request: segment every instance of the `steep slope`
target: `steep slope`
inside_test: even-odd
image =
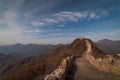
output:
[[[28,60],[28,58],[26,57],[23,59],[19,61],[19,63],[13,64],[18,66],[14,68],[12,68],[12,70],[8,72],[1,77],[0,78],[3,80],[36,80],[38,79],[43,80],[44,75],[51,72],[55,69],[56,69],[63,57],[67,56],[68,55],[63,53],[60,51],[64,50],[64,46],[62,46],[58,48],[47,54],[43,55],[35,56],[33,57]]]
[[[0,76],[2,76],[7,70],[8,72],[8,68],[11,68],[17,61],[15,60],[19,59],[15,56],[10,55],[6,55],[2,53],[0,53]]]
[[[72,54],[76,54],[80,56],[81,55],[82,57],[85,52],[86,51],[90,51],[91,48],[92,52],[91,54],[95,57],[103,57],[105,54],[102,50],[97,47],[91,40],[84,38],[79,38],[75,39],[69,46],[68,44],[67,51]],[[88,44],[89,45],[85,45],[89,42],[88,41],[90,42],[90,45]]]
[[[84,39],[86,43],[87,44],[85,44],[87,48],[86,50],[87,51],[83,53],[87,53],[91,52],[91,55],[95,57],[95,58],[100,57],[106,56],[105,55],[105,53],[100,49],[89,39]]]
[[[56,69],[64,57],[65,59],[66,57],[71,55],[72,54],[80,54],[80,55],[85,51],[86,47],[84,44],[85,44],[84,40],[82,40],[76,39],[73,43],[65,47],[66,46],[62,46],[45,55],[41,55],[41,56],[34,57],[28,62],[24,64],[20,65],[18,65],[20,66],[16,68],[9,72],[3,76],[3,80],[22,80],[20,79],[25,80],[36,80],[37,78],[41,78],[42,80],[42,77],[46,74],[50,73]],[[39,74],[40,76],[40,77],[38,76]],[[15,65],[17,65],[16,63]],[[80,48],[82,49],[79,49]]]
[[[107,67],[112,65],[108,65],[110,64],[108,63],[105,64],[107,65],[109,66],[105,66],[104,67],[105,69],[104,70],[99,67],[102,65],[104,65],[104,61],[102,64],[97,61],[97,59],[99,59],[103,57],[104,57],[104,55],[102,56],[97,56],[97,57],[91,54],[93,54],[93,53],[97,55],[97,53],[92,50],[95,50],[91,48],[93,48],[93,43],[89,40],[87,39],[86,41],[85,39],[87,48],[86,51],[84,53],[83,57],[77,58],[74,63],[75,63],[76,67],[75,66],[76,70],[76,71],[74,75],[74,80],[119,80],[120,78],[120,76],[118,76],[114,75],[116,71],[116,69],[112,69],[115,71],[111,73],[110,71],[107,71],[107,68],[110,69]],[[101,70],[103,71],[98,71]],[[118,70],[117,72],[119,72]],[[102,59],[101,60],[102,62]]]
[[[91,40],[84,38],[77,38],[74,42],[67,47],[69,51],[70,48],[72,53],[73,50],[75,52],[70,55],[74,57],[73,61],[70,63],[74,66],[70,67],[66,67],[69,66],[70,62],[67,63],[66,65],[67,65],[64,69],[59,68],[62,65],[59,65],[59,67],[54,72],[49,75],[45,77],[45,80],[57,80],[55,79],[62,80],[119,80],[120,78],[120,76],[115,75],[116,73],[119,74],[119,68],[116,67],[116,64],[118,65],[119,61],[115,60],[118,62],[114,64],[109,64],[109,62],[104,63],[106,60],[104,62],[104,57],[107,55],[97,47]],[[100,58],[102,63],[99,62],[99,60]],[[64,71],[66,71],[67,71],[67,74],[65,74]],[[98,67],[102,65],[101,64],[105,66],[100,67]],[[80,53],[79,51],[82,51],[83,50],[83,52]],[[114,67],[110,68],[112,65],[113,66],[115,67],[113,68]],[[63,70],[64,70],[62,73],[60,72]],[[112,71],[109,71],[109,68],[111,69],[110,70]],[[59,73],[59,76],[62,76],[60,77],[58,77],[58,76]],[[83,46],[84,47],[84,51],[83,48]],[[83,44],[82,46],[80,45]],[[82,50],[80,50],[81,48]],[[106,59],[108,60],[110,59]],[[119,59],[120,61],[120,58]],[[55,72],[57,73],[54,73]]]
[[[73,57],[72,61],[69,62],[69,60],[66,64],[62,63],[65,65],[67,65],[64,69],[59,68],[61,65],[57,68],[59,69],[57,69],[49,75],[48,74],[45,78],[45,80],[52,80],[50,79],[56,80],[54,79],[64,80],[64,79],[68,80],[69,77],[69,80],[74,78],[71,77],[67,75],[69,75],[73,76],[74,71],[71,71],[73,69],[74,70],[74,67],[67,67],[70,66],[74,65],[73,61],[77,58],[85,55],[85,53],[88,53],[90,51],[95,51],[91,53],[93,54],[92,55],[97,58],[98,57],[103,57],[105,54],[92,43],[93,42],[89,40],[92,44],[89,45],[87,42],[87,39],[83,38],[78,38],[76,39],[69,45],[65,48],[66,49],[61,51],[64,52],[65,50],[65,54],[69,54],[68,53],[70,54],[69,57]],[[66,74],[64,73],[67,72],[68,74]],[[59,73],[59,76],[62,76],[60,77],[58,77],[58,76]],[[68,73],[73,73],[71,74]],[[64,70],[63,72],[62,70],[63,70]],[[61,74],[61,70],[62,72]],[[66,59],[67,61],[67,58]],[[69,65],[70,64],[72,65]],[[54,73],[55,72],[57,73]]]
[[[0,80],[1,80],[2,77],[7,74],[8,75],[10,75],[9,72],[12,72],[21,66],[24,65],[29,62],[32,58],[33,57],[28,57],[22,58],[12,55],[2,54],[1,52],[0,57]]]
[[[67,49],[70,53],[74,54],[78,54],[82,55],[82,53],[86,50],[85,41],[84,42],[83,38],[79,38],[75,39],[70,45],[68,45]]]

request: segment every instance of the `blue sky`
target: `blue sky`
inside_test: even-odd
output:
[[[6,45],[20,43],[26,44],[30,43],[47,44],[51,44],[68,43],[72,41],[76,38],[80,36],[89,38],[95,41],[97,40],[104,39],[120,40],[120,0],[0,0],[0,45]]]

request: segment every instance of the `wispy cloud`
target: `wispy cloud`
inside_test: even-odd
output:
[[[1,39],[0,38],[0,42],[1,46],[3,44],[9,44],[14,43],[20,41],[21,38],[23,37],[21,33],[22,33],[22,28],[19,24],[18,20],[19,16],[19,10],[21,3],[22,5],[23,0],[19,0],[17,1],[13,0],[10,2],[15,2],[14,6],[13,3],[9,3],[5,6],[7,7],[4,12],[2,15],[1,13],[2,17],[0,17],[0,35]],[[1,27],[3,27],[5,28],[1,28]]]
[[[34,27],[44,26],[46,24],[43,22],[34,21],[33,23],[32,21],[32,25],[36,26]]]
[[[0,3],[1,8],[0,9],[0,44],[10,44],[20,42],[27,43],[38,41],[37,43],[42,42],[48,43],[57,42],[54,40],[57,40],[60,44],[60,40],[61,41],[65,42],[65,38],[67,41],[76,37],[77,36],[81,35],[87,37],[95,39],[106,38],[111,37],[109,38],[114,38],[119,39],[116,37],[118,37],[120,33],[119,28],[119,19],[120,21],[119,15],[118,17],[120,11],[119,11],[117,2],[112,0],[112,2],[105,1],[103,0],[99,1],[99,3],[94,0],[90,1],[92,2],[78,0],[74,1],[74,0],[69,1],[69,2],[65,0],[50,0],[52,1],[46,0],[29,0],[29,2],[26,0],[1,0]],[[114,9],[110,9],[112,3]],[[117,31],[113,31],[113,29],[115,30]],[[93,5],[95,6],[90,6]],[[72,27],[75,26],[77,27]]]
[[[54,13],[50,15],[49,16],[42,19],[39,19],[32,22],[32,25],[35,26],[39,27],[43,26],[48,25],[60,24],[60,23],[64,24],[66,22],[76,22],[85,20],[98,19],[104,17],[108,14],[106,10],[100,10],[96,11],[92,11],[94,12],[90,11],[80,11],[76,12],[66,11],[62,11],[58,13]]]
[[[119,35],[120,37],[120,30],[114,30],[116,31],[109,32],[109,34],[107,35],[114,36]]]

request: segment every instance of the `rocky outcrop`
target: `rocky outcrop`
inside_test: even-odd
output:
[[[88,59],[88,63],[89,62],[96,68],[102,71],[110,72],[117,75],[120,75],[120,58],[119,54],[115,55],[116,56],[110,55],[106,55],[102,57],[97,57],[97,58],[92,55],[94,52],[92,49],[92,44],[89,40],[85,40],[86,42],[87,49],[84,54],[84,57],[87,61]]]
[[[72,64],[73,60],[73,56],[69,56],[71,57],[67,57],[62,60],[61,63],[57,69],[55,70],[50,74],[45,76],[44,80],[65,80],[65,76],[66,76],[68,70]]]

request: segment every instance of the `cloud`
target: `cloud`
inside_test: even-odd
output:
[[[19,15],[21,15],[19,10],[21,5],[22,4],[24,0],[20,0],[16,1],[17,0],[11,0],[11,2],[8,1],[10,0],[6,0],[7,4],[7,6],[5,3],[4,7],[5,5],[6,7],[3,14],[2,15],[1,13],[2,17],[0,17],[0,23],[6,26],[7,26],[8,30],[10,28],[15,29],[20,27],[17,20],[19,19]],[[0,1],[3,3],[4,3],[4,1]],[[12,2],[14,3],[11,3]],[[13,4],[14,4],[14,5],[13,6]],[[2,11],[1,10],[1,12],[2,12]]]
[[[68,11],[62,11],[58,13],[54,13],[50,15],[49,16],[42,19],[39,19],[32,22],[32,25],[35,26],[39,26],[39,27],[48,25],[63,24],[67,22],[76,22],[85,20],[98,19],[104,17],[106,17],[104,16],[108,14],[107,11],[103,10],[99,10],[95,11],[91,12],[93,11],[80,11],[76,12]]]
[[[101,32],[97,31],[99,32],[89,31],[85,33],[75,34],[77,35],[81,35],[87,38],[94,39],[96,41],[102,39],[107,39],[116,40],[120,40],[120,36],[119,38],[120,34],[120,30],[114,30],[110,31],[105,31]],[[88,34],[89,34],[89,35],[88,36]]]
[[[22,4],[23,0],[19,0],[17,1],[13,0],[10,2],[8,1],[8,4],[4,6],[8,7],[5,9],[3,14],[2,15],[1,13],[2,17],[0,17],[0,39],[1,37],[0,41],[0,45],[7,44],[15,43],[21,41],[22,37],[23,38],[22,33],[23,29],[22,26],[20,26],[18,21],[20,12],[19,11],[20,5]],[[10,3],[12,2],[16,3],[13,5],[13,3]]]
[[[90,13],[89,16],[89,18],[93,19],[97,19],[101,17],[99,16],[94,13]]]
[[[108,35],[113,36],[120,35],[120,30],[116,30],[108,33],[110,34]]]
[[[42,22],[34,21],[36,22],[32,22],[32,26],[33,25],[36,27],[40,26],[44,26],[46,24]]]

